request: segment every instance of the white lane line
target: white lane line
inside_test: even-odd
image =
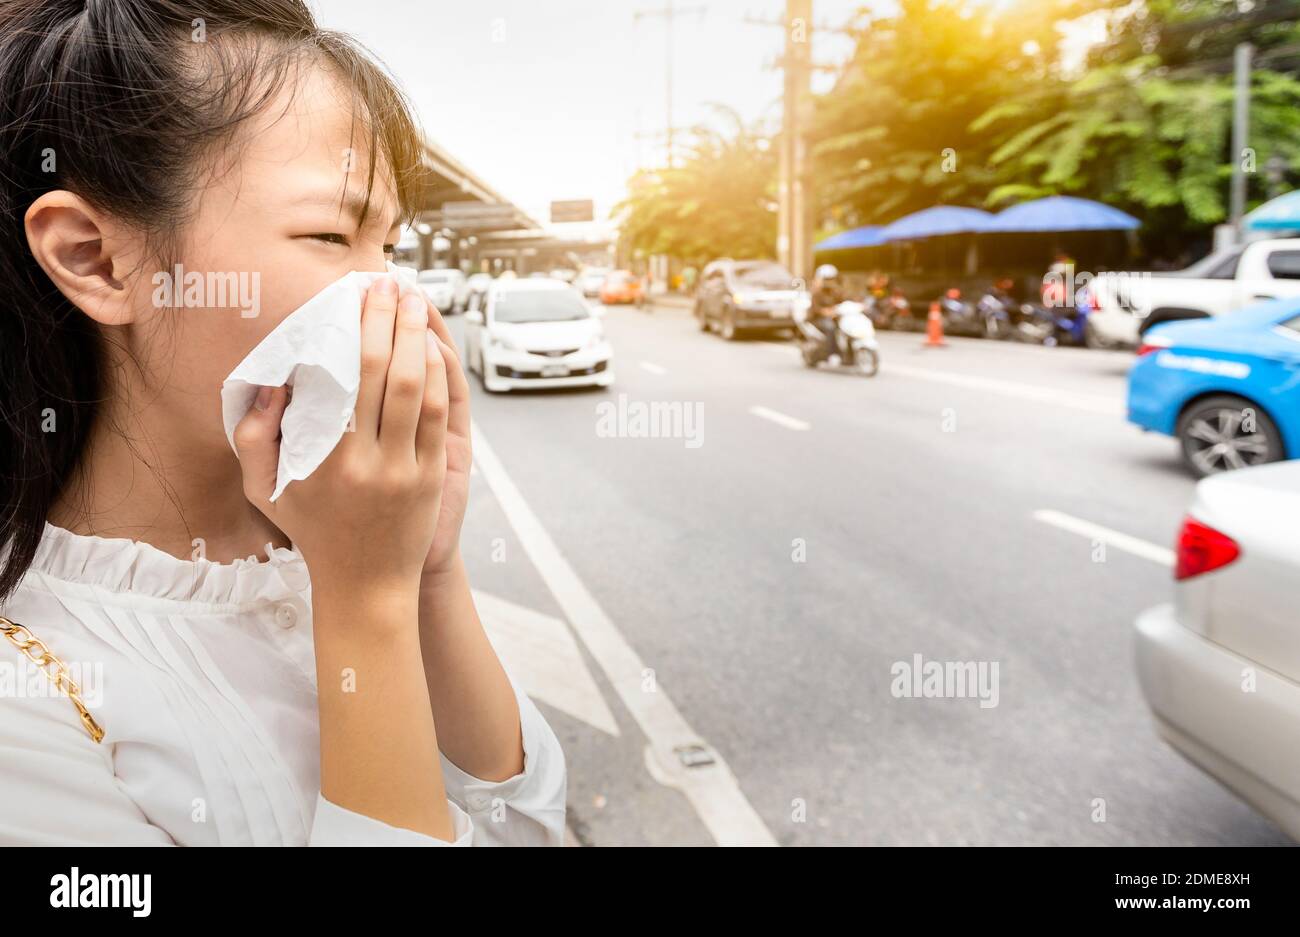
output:
[[[1124,416],[1125,406],[1123,400],[1098,394],[1069,391],[1020,382],[954,373],[893,363],[884,359],[880,369],[885,373],[983,391],[1109,416]]]
[[[646,361],[640,361],[640,367],[651,374],[662,375],[667,373],[666,369],[659,365]]]
[[[563,620],[475,589],[473,597],[485,631],[505,668],[529,696],[542,701],[614,737],[621,735],[617,723],[593,676],[588,669],[571,630]]]
[[[1040,522],[1110,545],[1120,550],[1162,565],[1174,566],[1175,555],[1172,550],[1100,525],[1055,510],[1041,509],[1033,512],[1033,517]]]
[[[812,425],[806,422],[759,405],[749,407],[749,412],[754,415],[771,421],[792,430],[799,431],[808,431]]]
[[[777,845],[774,837],[747,799],[724,758],[692,729],[659,683],[652,682],[653,691],[646,691],[647,675],[652,674],[581,581],[506,472],[476,423],[472,423],[472,442],[475,461],[529,557],[571,625],[649,741],[648,757],[654,757],[657,780],[681,790],[718,845]],[[713,763],[689,768],[684,766],[677,750],[687,746],[702,746],[713,755]]]

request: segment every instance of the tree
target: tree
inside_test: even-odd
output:
[[[1226,219],[1228,182],[1234,161],[1241,159],[1252,178],[1252,195],[1257,200],[1267,195],[1261,171],[1270,157],[1279,157],[1290,172],[1300,168],[1300,81],[1285,71],[1264,67],[1253,72],[1250,151],[1239,155],[1230,152],[1234,92],[1230,73],[1234,43],[1250,38],[1262,42],[1267,63],[1269,50],[1286,52],[1282,34],[1295,32],[1294,24],[1269,21],[1267,4],[1256,6],[1253,19],[1237,14],[1235,5],[1209,0],[1152,0],[1117,17],[1107,41],[1091,51],[1089,72],[1075,81],[1055,83],[992,108],[970,126],[999,144],[988,159],[1000,182],[985,201],[993,207],[1020,198],[1065,192],[1098,199],[1142,216],[1147,243],[1177,244]]]
[[[613,210],[621,219],[620,234],[626,245],[645,254],[667,254],[698,265],[722,255],[738,258],[765,258],[774,256],[777,223],[775,197],[776,155],[769,138],[756,127],[746,126],[733,109],[714,105],[725,127],[722,131],[704,124],[691,129],[687,150],[674,167],[639,171],[629,183],[629,196]]]
[[[1059,66],[1057,22],[1095,9],[1098,0],[1027,0],[1006,9],[965,0],[899,0],[897,15],[867,24],[833,91],[817,101],[814,157],[824,220],[836,228],[889,221],[906,213],[941,203],[981,204],[1000,178],[988,158],[999,142],[974,126],[977,119],[1004,102],[1057,81]]]

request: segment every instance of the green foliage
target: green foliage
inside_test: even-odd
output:
[[[716,110],[728,126],[724,132],[704,125],[693,129],[687,151],[677,159],[674,167],[639,172],[629,183],[629,196],[613,210],[621,218],[620,233],[626,244],[643,255],[668,254],[699,265],[722,255],[742,258],[775,256],[776,223],[776,152],[770,141],[755,129],[746,127],[733,110],[718,106]]]
[[[1250,141],[1255,172],[1248,177],[1252,204],[1270,195],[1265,167],[1281,159],[1284,189],[1300,175],[1300,29],[1288,12],[1295,0],[1258,0],[1243,14],[1232,0],[1027,0],[998,5],[982,0],[897,0],[895,16],[865,25],[832,91],[817,97],[810,135],[818,209],[817,227],[827,233],[870,223],[882,223],[935,204],[982,205],[991,209],[1050,194],[1073,194],[1109,203],[1144,219],[1143,236],[1153,243],[1178,246],[1225,219],[1232,162],[1248,157],[1231,152],[1233,45],[1248,38],[1259,50],[1252,82]],[[696,263],[718,256],[770,256],[775,252],[776,147],[721,107],[728,129],[696,128],[691,147],[675,168],[638,174],[623,205],[623,237],[643,253],[668,253]],[[1089,50],[1085,62],[1062,60],[1059,41],[1086,18],[1105,17],[1107,39]]]

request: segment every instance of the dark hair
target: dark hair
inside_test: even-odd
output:
[[[325,63],[352,96],[353,129],[364,126],[371,156],[366,184],[366,212],[381,154],[392,172],[403,217],[412,216],[419,185],[421,142],[409,105],[386,73],[348,36],[318,28],[306,4],[296,0],[4,0],[0,5],[0,284],[5,298],[0,314],[0,555],[0,603],[16,588],[32,562],[49,513],[74,476],[106,392],[103,336],[95,324],[56,289],[30,252],[24,226],[25,211],[43,193],[64,188],[139,229],[159,256],[171,248],[215,144],[228,142],[240,124],[267,107],[303,63]],[[43,417],[53,410],[58,432],[44,432]]]

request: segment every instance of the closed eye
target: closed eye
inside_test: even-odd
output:
[[[347,247],[351,246],[351,243],[346,235],[335,233],[329,233],[323,232],[306,235],[304,237],[321,241],[325,243],[336,244]],[[392,243],[386,243],[383,247],[383,253],[390,255],[395,255],[396,245]]]
[[[344,246],[350,246],[350,242],[346,235],[335,233],[313,233],[303,237],[319,240],[326,243],[337,244]]]

